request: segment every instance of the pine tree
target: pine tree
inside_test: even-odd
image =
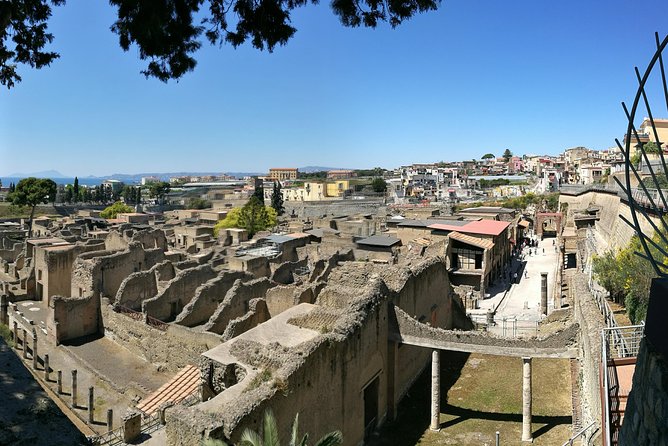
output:
[[[78,202],[80,201],[80,197],[79,182],[78,177],[75,176],[74,180],[73,191],[73,198],[74,202]]]
[[[284,211],[284,207],[283,204],[284,202],[281,191],[281,186],[280,182],[276,181],[274,183],[271,199],[271,206],[276,212],[278,216],[283,215]]]

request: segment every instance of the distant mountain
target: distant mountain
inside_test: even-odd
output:
[[[30,173],[12,173],[6,177],[25,178],[29,177],[48,178],[64,178],[68,176],[54,170],[47,170],[45,171],[36,172]]]
[[[341,170],[346,169],[348,168],[334,167],[312,166],[304,166],[306,167],[302,167],[298,168],[299,172],[308,173],[318,172],[320,171]]]
[[[267,173],[255,172],[222,172],[219,171],[215,172],[164,172],[160,173],[154,172],[148,172],[133,174],[114,173],[114,174],[103,176],[95,176],[91,175],[85,178],[96,179],[112,179],[122,181],[128,183],[139,183],[142,177],[156,177],[163,181],[168,181],[170,177],[189,176],[215,176],[223,174],[239,178],[247,176],[253,176],[264,175]]]

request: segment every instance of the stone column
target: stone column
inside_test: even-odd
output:
[[[44,356],[44,376],[46,381],[48,382],[50,378],[49,373],[50,375],[50,372],[49,367],[50,369],[49,362],[49,356],[50,355],[46,354]]]
[[[94,419],[94,388],[92,385],[90,388],[89,386],[88,403],[88,419],[89,423],[93,423]]]
[[[8,299],[7,295],[2,294],[4,295],[0,295],[0,323],[7,325],[9,324],[8,308],[9,304],[8,303]]]
[[[27,359],[27,339],[28,333],[26,329],[24,327],[23,329],[23,358],[26,359]]]
[[[548,294],[547,289],[547,280],[548,272],[541,272],[541,315],[547,315],[548,309],[548,305],[547,298]]]
[[[33,370],[37,370],[38,366],[38,362],[37,343],[37,335],[36,330],[33,326],[32,333],[32,339],[33,343],[32,348]]]
[[[440,350],[432,350],[432,369],[431,392],[431,418],[430,429],[436,431],[440,430]]]
[[[523,401],[522,428],[522,441],[531,442],[533,441],[532,436],[531,424],[532,410],[532,400],[531,377],[531,365],[532,357],[522,357],[523,365],[523,387],[522,391]]]
[[[486,318],[487,326],[490,327],[494,326],[495,325],[494,320],[494,313],[492,309],[488,309],[487,313],[486,314]]]
[[[71,371],[72,383],[72,396],[71,394],[72,400],[72,406],[75,407],[77,406],[77,370],[73,370]]]
[[[13,321],[13,326],[14,340],[15,348],[18,348],[19,343],[18,332],[18,326],[17,321]]]
[[[62,394],[62,371],[60,370],[58,370],[57,375],[57,388],[58,394]]]
[[[113,411],[112,409],[108,409],[107,412],[107,428],[109,431],[113,430]]]

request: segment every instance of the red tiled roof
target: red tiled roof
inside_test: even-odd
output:
[[[459,232],[474,234],[487,235],[498,235],[502,233],[510,224],[509,222],[492,220],[480,220],[476,221],[473,221],[466,225],[458,229]]]
[[[446,224],[437,224],[429,225],[428,228],[432,229],[448,231],[457,231],[463,233],[486,235],[499,235],[509,226],[509,222],[492,220],[475,220],[461,226],[450,225]]]
[[[478,247],[484,249],[490,249],[494,247],[494,243],[490,240],[485,239],[459,233],[460,232],[453,232],[449,234],[450,239],[454,239],[463,243]]]
[[[155,413],[162,404],[169,402],[176,404],[192,394],[198,390],[200,379],[200,372],[198,368],[192,365],[188,365],[179,371],[176,376],[166,383],[153,393],[145,398],[137,405],[137,409],[149,415]]]
[[[458,231],[467,225],[460,226],[450,225],[437,223],[439,224],[433,224],[428,226],[429,229],[433,229],[447,231]]]

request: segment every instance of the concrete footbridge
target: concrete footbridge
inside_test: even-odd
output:
[[[390,319],[394,318],[390,325],[389,340],[399,343],[432,349],[431,418],[430,429],[440,430],[440,350],[446,350],[494,355],[521,357],[523,362],[523,402],[522,441],[532,442],[531,419],[532,396],[531,375],[531,358],[577,358],[576,338],[578,329],[577,324],[573,324],[561,331],[542,339],[516,339],[500,338],[485,332],[449,330],[432,327],[416,320],[399,308],[394,307],[390,311]]]
[[[394,307],[394,315],[396,322],[394,329],[390,333],[390,340],[403,344],[423,347],[432,349],[517,357],[562,358],[577,358],[577,350],[575,346],[578,326],[574,324],[559,332],[542,339],[523,339],[498,337],[485,332],[474,331],[446,330],[429,326],[416,320],[399,308]]]

